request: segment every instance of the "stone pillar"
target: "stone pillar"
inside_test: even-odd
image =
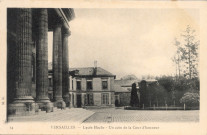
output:
[[[69,94],[71,95],[70,98],[70,108],[71,108],[75,107],[73,105],[73,97],[74,99],[73,95],[74,96],[72,92]]]
[[[72,87],[73,84],[71,83],[73,82],[72,79],[73,79],[71,75],[69,78],[70,78],[69,81],[69,90],[72,91],[73,90]]]
[[[53,33],[53,90],[54,102],[54,106],[59,107],[57,108],[62,108],[62,109],[66,107],[64,100],[63,102],[62,93],[62,33],[61,35],[62,20],[59,18],[57,18],[58,20],[57,24],[54,26]]]
[[[73,103],[73,107],[77,107],[77,95],[78,94],[74,93]]]
[[[82,105],[80,106],[84,107],[85,105],[85,93],[81,93],[81,103]]]
[[[69,107],[69,69],[68,54],[68,36],[70,35],[70,31],[68,29],[64,28],[63,31],[62,42],[63,40],[62,53],[62,86],[63,94],[63,98],[65,102],[67,107]]]
[[[35,104],[33,99],[31,95],[32,77],[32,46],[31,42],[32,36],[32,10],[30,9],[24,8],[21,8],[17,9],[17,13],[16,34],[16,41],[15,62],[15,67],[13,67],[15,71],[14,75],[15,79],[15,97],[13,103],[11,103],[8,107],[8,114],[15,115],[23,115],[34,114],[35,112]]]
[[[39,108],[48,112],[51,112],[53,108],[53,104],[50,101],[48,97],[48,16],[47,9],[45,8],[40,8],[42,9],[37,9],[37,35],[36,54],[36,91],[37,89],[36,97]]]

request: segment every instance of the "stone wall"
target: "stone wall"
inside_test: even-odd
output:
[[[94,101],[94,105],[99,106],[101,106],[101,93],[95,93],[93,94],[94,98],[93,96]]]
[[[130,104],[131,93],[129,92],[116,92],[115,95],[119,95],[119,106],[129,106]]]
[[[87,87],[86,78],[82,78],[81,81],[81,90],[86,91]]]
[[[93,87],[93,91],[102,91],[102,85],[101,78],[93,78],[93,82],[92,83]]]

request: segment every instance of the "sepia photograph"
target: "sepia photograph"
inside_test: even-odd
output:
[[[8,121],[60,121],[95,122],[127,122],[150,121],[162,121],[166,122],[175,121],[186,121],[199,122],[199,108],[200,94],[198,62],[199,50],[199,12],[195,9],[178,10],[172,9],[84,9],[62,8],[7,8],[7,56],[7,77]],[[155,36],[158,32],[160,36]]]
[[[202,102],[206,96],[205,87],[200,83],[205,81],[203,76],[206,75],[205,66],[202,62],[205,54],[203,44],[203,21],[201,9],[185,7],[161,8],[145,7],[147,8],[115,7],[79,7],[71,5],[66,5],[62,6],[53,4],[55,5],[27,7],[17,6],[15,7],[5,6],[5,32],[5,75],[4,79],[5,87],[5,94],[1,96],[1,104],[0,108],[5,108],[5,114],[3,109],[1,117],[3,123],[8,126],[2,130],[4,134],[26,133],[33,134],[30,130],[37,134],[60,134],[104,133],[116,134],[116,131],[126,134],[146,133],[149,134],[160,133],[161,130],[173,128],[169,133],[173,134],[187,133],[184,131],[195,124],[195,128],[192,133],[197,132],[200,128],[199,134],[206,134],[207,130],[203,124],[206,123],[205,107],[207,102]],[[183,124],[183,131],[175,131],[173,125],[177,125],[178,129],[182,129]],[[20,130],[21,125],[25,125],[25,131]],[[33,130],[31,125],[38,125]],[[42,128],[44,131],[40,132]]]

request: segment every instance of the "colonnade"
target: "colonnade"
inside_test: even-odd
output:
[[[69,77],[68,70],[69,72],[68,55],[68,37],[70,34],[69,27],[64,26],[64,18],[60,16],[56,16],[55,21],[54,19],[52,24],[53,38],[53,101],[50,101],[48,97],[48,9],[44,8],[35,9],[36,23],[35,31],[33,34],[33,20],[32,22],[33,10],[30,8],[17,8],[16,28],[15,49],[13,56],[15,61],[13,66],[8,67],[9,71],[14,70],[13,74],[14,80],[6,80],[9,81],[14,81],[15,86],[13,87],[14,95],[13,101],[8,105],[8,113],[16,115],[20,114],[29,113],[35,113],[38,109],[45,110],[49,112],[53,111],[53,106],[64,109],[69,103]],[[35,101],[31,94],[32,84],[32,38],[35,33],[36,53],[36,64],[35,62],[36,70],[36,96]]]

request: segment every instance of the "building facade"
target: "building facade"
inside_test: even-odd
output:
[[[87,67],[85,68],[70,68],[69,71],[70,76],[69,77],[69,101],[68,103],[70,107],[78,107],[76,108],[82,107],[87,108],[108,107],[113,107],[115,106],[114,93],[114,83],[115,75],[114,75],[107,71],[99,67]],[[52,80],[53,82],[52,75],[52,70],[49,70],[49,78],[48,76],[49,82],[49,97],[53,99],[53,91]]]
[[[86,68],[71,68],[70,71],[70,90],[70,106],[75,107],[114,107],[115,102],[114,99],[114,83],[115,75],[114,75],[107,71],[99,67],[90,67]]]
[[[8,115],[24,115],[33,114],[40,109],[49,112],[53,111],[53,107],[65,108],[65,103],[69,99],[68,90],[69,85],[67,80],[68,76],[68,36],[70,35],[69,26],[69,21],[74,18],[74,13],[73,9],[65,8],[8,8],[7,11],[7,91]],[[54,93],[52,102],[48,97],[48,34],[49,30],[53,32],[53,89]]]
[[[114,86],[115,94],[115,106],[119,107],[122,106],[129,106],[130,104],[131,94],[131,90],[126,89],[122,87],[119,85],[115,84]]]

